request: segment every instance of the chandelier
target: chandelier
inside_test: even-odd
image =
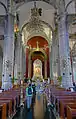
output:
[[[36,6],[36,2],[34,2],[34,8],[31,9],[31,17],[26,27],[26,29],[29,33],[35,31],[35,32],[38,31],[38,32],[41,31],[43,32],[44,28],[43,30],[43,26],[42,23],[39,17],[40,16],[39,12],[40,8],[39,10]]]

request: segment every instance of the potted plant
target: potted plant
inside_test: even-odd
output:
[[[62,76],[59,76],[58,79],[59,84],[61,85],[62,80]]]

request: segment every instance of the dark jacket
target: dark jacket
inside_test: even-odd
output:
[[[73,90],[76,91],[76,85],[74,81],[73,84]]]
[[[33,92],[34,94],[36,92],[36,88],[35,84],[32,84]]]

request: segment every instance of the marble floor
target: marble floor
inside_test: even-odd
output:
[[[43,95],[36,95],[35,104],[34,102],[32,108],[28,111],[25,107],[21,107],[20,110],[19,108],[16,114],[13,118],[14,119],[55,119],[54,114],[53,116],[52,110],[49,111],[47,107],[46,109],[45,102],[44,100],[43,102],[44,98]]]

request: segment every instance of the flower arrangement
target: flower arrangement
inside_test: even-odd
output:
[[[61,85],[62,80],[62,76],[59,76],[57,80],[58,80],[59,84]]]

